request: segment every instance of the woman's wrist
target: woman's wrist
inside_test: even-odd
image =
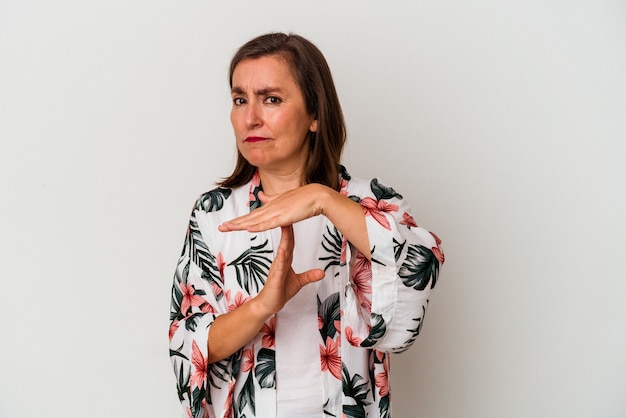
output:
[[[333,210],[336,205],[336,198],[341,196],[339,193],[327,186],[320,184],[315,185],[320,188],[317,194],[317,201],[320,206],[319,209],[320,214],[328,218],[332,217]]]
[[[263,301],[263,296],[260,292],[258,295],[249,300],[246,304],[248,304],[249,314],[254,322],[261,324],[265,322],[276,313],[268,309]]]

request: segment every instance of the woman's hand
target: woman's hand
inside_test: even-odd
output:
[[[258,232],[278,227],[288,226],[300,221],[319,215],[325,215],[333,224],[367,259],[371,259],[368,236],[366,227],[364,211],[360,204],[324,185],[312,183],[279,195],[268,196],[259,191],[259,198],[263,202],[263,206],[254,210],[248,214],[223,223],[217,228],[222,232],[241,230],[247,230],[251,232]]]
[[[279,195],[269,196],[262,192],[258,195],[263,205],[248,214],[223,223],[218,229],[222,232],[241,230],[247,230],[251,232],[258,232],[288,225],[322,214],[324,202],[329,193],[334,190],[320,184],[309,184]]]
[[[272,315],[280,311],[283,307],[292,297],[296,295],[301,288],[310,283],[320,280],[324,277],[324,271],[320,269],[314,269],[299,274],[294,272],[292,266],[294,243],[294,238],[293,227],[290,225],[281,227],[281,238],[277,254],[270,268],[266,282],[263,288],[255,298],[255,302],[262,316]]]
[[[267,320],[281,309],[301,288],[310,283],[321,280],[324,276],[324,271],[320,269],[314,269],[298,274],[291,268],[294,244],[294,235],[292,226],[281,227],[282,233],[277,255],[272,264],[264,287],[254,298],[231,311],[216,318],[210,329],[208,339],[208,362],[213,363],[221,360],[231,355],[242,347],[256,335]]]

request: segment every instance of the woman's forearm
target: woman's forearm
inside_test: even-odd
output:
[[[293,226],[281,227],[281,238],[275,259],[270,267],[266,281],[261,291],[253,298],[231,311],[216,318],[209,331],[208,340],[208,352],[209,364],[219,361],[229,356],[241,348],[257,334],[268,319],[281,310],[286,303],[304,286],[312,282],[321,280],[324,276],[324,271],[320,269],[313,269],[300,273],[296,273],[291,269],[294,244]]]
[[[215,363],[231,355],[244,346],[247,342],[251,341],[260,330],[265,322],[271,317],[271,313],[263,313],[255,299],[252,299],[232,311],[217,317],[209,329],[208,344],[208,363]]]
[[[364,211],[360,204],[341,194],[327,187],[327,191],[322,206],[322,212],[347,239],[353,245],[369,260],[371,256],[369,244],[369,239],[366,226]]]

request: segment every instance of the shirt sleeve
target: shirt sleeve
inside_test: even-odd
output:
[[[405,199],[393,189],[382,185],[376,178],[369,182],[351,181],[348,190],[350,198],[360,203],[364,211],[371,252],[371,262],[351,246],[349,284],[346,289],[346,303],[344,315],[345,330],[348,341],[353,345],[375,349],[386,352],[402,352],[411,346],[419,334],[432,290],[435,286],[444,257],[438,237],[415,223]]]
[[[173,281],[169,331],[170,349],[170,357],[177,380],[178,396],[184,410],[183,417],[204,418],[212,415],[208,406],[211,402],[209,386],[223,384],[227,378],[227,367],[220,363],[208,365],[208,338],[209,330],[216,317],[228,310],[223,297],[221,254],[213,255],[198,225],[198,217],[203,215],[201,204],[197,202],[191,216],[181,256],[178,261]]]

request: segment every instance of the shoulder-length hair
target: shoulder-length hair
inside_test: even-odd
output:
[[[229,72],[229,82],[231,89],[234,70],[241,61],[268,56],[276,56],[282,58],[290,66],[292,74],[303,95],[307,111],[317,120],[317,132],[309,132],[309,156],[305,169],[305,183],[321,183],[336,190],[340,190],[339,171],[341,155],[346,139],[346,131],[343,114],[329,67],[321,51],[312,43],[301,36],[295,34],[271,33],[254,38],[238,49],[231,61]],[[256,170],[238,151],[237,162],[232,174],[218,184],[223,187],[236,187],[244,185],[251,180]]]

